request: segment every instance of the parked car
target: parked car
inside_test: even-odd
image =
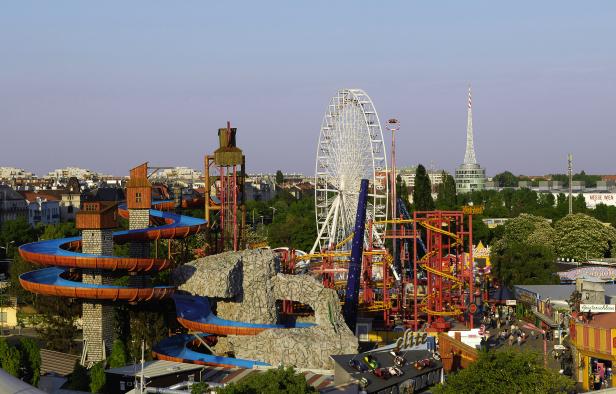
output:
[[[369,368],[360,360],[356,359],[352,359],[350,360],[349,361],[349,366],[359,372],[364,372],[368,371]]]
[[[414,365],[415,369],[420,370],[424,368],[428,367],[432,365],[432,363],[431,359],[426,359],[428,358],[420,360],[414,362],[413,367]]]
[[[388,368],[377,368],[373,370],[374,375],[382,379],[388,379],[392,376],[391,375],[389,371]]]
[[[391,376],[402,376],[404,373],[400,368],[396,367],[389,367],[388,370]]]
[[[378,368],[378,364],[377,360],[371,355],[369,354],[365,356],[364,357],[363,361],[367,364],[369,368],[373,370],[377,368]]]

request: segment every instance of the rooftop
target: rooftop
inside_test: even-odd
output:
[[[146,361],[144,364],[143,374],[145,378],[152,378],[171,374],[175,374],[179,372],[196,371],[205,368],[201,365],[181,363],[163,360]],[[116,374],[126,376],[135,376],[141,374],[141,364],[135,364],[133,365],[129,365],[122,367],[109,369],[105,371],[105,373]]]

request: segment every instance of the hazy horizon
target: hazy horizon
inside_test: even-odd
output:
[[[396,138],[398,167],[420,163],[451,172],[462,162],[465,145],[467,84],[472,83],[476,156],[490,176],[508,169],[515,174],[536,175],[566,172],[567,152],[574,155],[574,172],[615,174],[610,139],[616,130],[616,42],[616,3],[608,1],[585,2],[561,1],[498,3],[486,1],[426,3],[393,2],[385,4],[358,1],[294,3],[280,2],[236,2],[229,4],[188,1],[173,3],[149,1],[89,3],[73,1],[37,2],[26,0],[2,3],[0,15],[0,49],[3,59],[0,69],[0,166],[15,166],[43,175],[56,168],[75,166],[115,175],[127,175],[130,168],[144,161],[161,166],[184,166],[202,170],[203,156],[217,148],[217,129],[230,121],[238,130],[238,146],[245,150],[249,173],[284,171],[313,174],[321,120],[331,97],[341,88],[361,88],[371,96],[382,122],[391,117],[399,118],[402,127]],[[384,129],[388,151],[391,137]]]

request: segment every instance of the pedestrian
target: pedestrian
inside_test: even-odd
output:
[[[522,342],[522,336],[520,336],[522,335],[518,336],[517,340],[518,346],[521,346]]]
[[[509,346],[511,347],[513,346],[514,338],[513,334],[511,334],[508,339]]]

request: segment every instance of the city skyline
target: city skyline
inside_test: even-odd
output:
[[[320,123],[330,96],[343,87],[362,88],[371,96],[382,122],[392,116],[400,119],[397,159],[400,166],[421,163],[453,172],[463,158],[467,84],[473,84],[476,157],[490,176],[505,170],[528,175],[566,172],[568,152],[575,154],[574,169],[603,175],[616,172],[610,161],[610,144],[600,143],[616,129],[616,120],[609,106],[616,101],[615,77],[616,53],[612,39],[616,32],[610,17],[616,9],[614,3],[526,2],[493,8],[489,2],[451,3],[442,6],[399,3],[358,7],[320,2],[293,7],[283,3],[271,7],[245,3],[238,7],[187,2],[171,7],[148,3],[83,4],[65,1],[45,6],[28,1],[6,4],[0,17],[0,46],[5,58],[0,75],[0,124],[4,139],[0,147],[1,165],[20,167],[39,174],[70,165],[116,175],[127,175],[128,169],[148,160],[152,165],[185,166],[200,169],[204,154],[214,151],[217,143],[216,131],[229,120],[238,130],[238,145],[246,152],[248,172],[272,172],[278,169],[313,174]],[[362,26],[361,34],[348,34],[346,21],[377,20]],[[342,53],[331,37],[345,37]],[[388,22],[395,14],[400,20]]]

